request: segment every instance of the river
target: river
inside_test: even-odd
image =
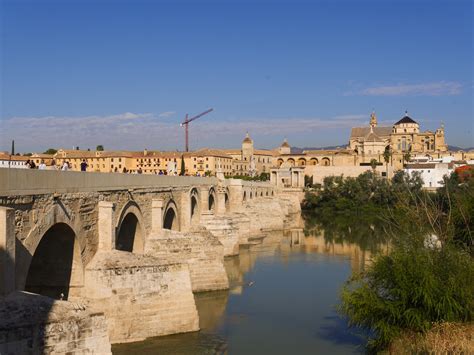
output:
[[[346,354],[363,353],[365,339],[362,332],[348,327],[347,322],[338,315],[335,308],[338,304],[340,288],[353,272],[361,271],[370,261],[371,254],[367,247],[362,248],[357,243],[334,239],[334,232],[329,239],[324,230],[311,228],[311,230],[293,229],[282,232],[268,232],[264,238],[258,238],[241,248],[239,256],[226,258],[225,264],[231,286],[229,291],[203,293],[195,295],[200,321],[200,332],[153,338],[141,342],[115,345],[112,349],[114,354]]]

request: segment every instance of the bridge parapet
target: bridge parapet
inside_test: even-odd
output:
[[[155,189],[161,188],[195,186],[204,186],[217,185],[217,179],[213,177],[167,176],[161,175],[146,175],[114,173],[105,173],[39,170],[17,169],[12,169],[2,168],[0,171],[0,196],[23,195],[31,195],[57,193],[92,192],[150,188]]]

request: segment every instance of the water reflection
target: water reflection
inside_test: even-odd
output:
[[[195,295],[200,321],[201,332],[154,338],[138,343],[113,346],[113,352],[117,354],[133,353],[150,354],[313,354],[342,354],[363,352],[364,336],[347,327],[347,322],[339,317],[335,310],[341,286],[351,273],[363,270],[370,263],[371,255],[381,248],[378,243],[370,241],[370,235],[378,232],[365,225],[367,236],[363,236],[363,228],[353,224],[350,233],[347,229],[343,237],[333,228],[326,229],[312,220],[305,228],[296,228],[286,231],[269,231],[262,237],[251,239],[248,244],[242,246],[239,256],[226,258],[225,266],[230,282],[230,291],[204,293]]]

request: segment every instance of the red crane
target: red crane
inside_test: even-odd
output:
[[[185,151],[188,152],[189,150],[189,129],[188,127],[190,122],[213,111],[213,108],[210,109],[195,116],[191,118],[188,118],[188,114],[186,114],[185,120],[180,125],[182,128],[184,125],[185,129]]]

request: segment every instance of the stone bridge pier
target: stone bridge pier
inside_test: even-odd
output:
[[[297,209],[294,199],[283,196],[274,184],[227,179],[67,172],[14,169],[0,169],[0,353],[42,351],[49,352],[64,349],[100,349],[104,353],[110,352],[110,343],[134,341],[154,336],[198,330],[198,319],[193,292],[228,289],[228,281],[223,262],[224,256],[237,254],[241,243],[245,243],[253,233],[260,233],[266,229],[281,228],[286,215]],[[43,312],[8,323],[7,309],[31,309],[24,305],[42,306]],[[65,330],[60,337],[53,335],[58,327]],[[66,330],[75,328],[73,336]]]

